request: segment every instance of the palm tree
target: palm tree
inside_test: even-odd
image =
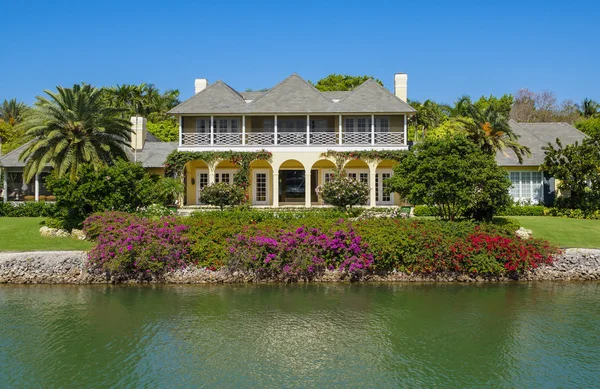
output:
[[[582,103],[580,110],[581,115],[585,118],[594,117],[600,115],[600,104],[593,100],[589,98],[585,98]]]
[[[410,119],[411,124],[415,126],[416,134],[420,131],[425,138],[427,131],[439,126],[446,120],[449,114],[449,107],[430,100],[427,100],[421,104],[417,101],[409,101],[410,105],[417,111],[415,116]]]
[[[33,140],[21,154],[20,159],[26,161],[24,176],[28,180],[43,170],[46,164],[51,164],[60,177],[69,175],[72,180],[76,179],[81,165],[90,163],[96,168],[120,158],[126,159],[124,147],[129,145],[130,133],[130,122],[124,118],[122,109],[107,106],[102,99],[102,91],[87,84],[75,85],[71,88],[57,87],[57,92],[44,91],[50,97],[39,97],[31,113],[22,124],[26,131],[26,140]]]
[[[0,108],[0,119],[12,126],[19,124],[24,119],[26,111],[28,107],[25,103],[19,102],[15,99],[9,100],[4,100]]]
[[[518,143],[519,136],[515,134],[511,128],[507,118],[500,114],[490,106],[483,110],[479,110],[473,104],[469,104],[465,107],[464,116],[456,119],[461,123],[467,134],[467,137],[476,144],[485,152],[493,156],[497,151],[501,151],[506,155],[505,149],[507,148],[513,151],[522,165],[524,156],[530,156],[531,152],[529,148]]]

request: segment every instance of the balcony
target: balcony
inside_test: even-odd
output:
[[[212,134],[206,133],[182,133],[182,146],[295,146],[334,146],[338,145],[359,146],[377,145],[382,146],[405,146],[404,132],[377,132],[373,134],[369,132],[342,132],[342,141],[340,142],[339,132],[279,132],[276,134],[273,132],[251,132],[246,134],[238,133],[216,133]]]

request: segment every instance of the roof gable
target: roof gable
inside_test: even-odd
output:
[[[332,100],[326,97],[313,86],[295,73],[247,105],[247,112],[282,113],[317,112],[327,112],[333,103]]]
[[[388,113],[393,112],[403,113],[406,112],[416,112],[413,108],[372,79],[368,79],[351,93],[346,96],[337,103],[334,104],[331,111],[336,112],[373,112],[371,113],[384,112]]]
[[[244,110],[247,103],[239,93],[225,83],[220,80],[193,96],[168,112],[170,114],[193,113],[238,113]]]

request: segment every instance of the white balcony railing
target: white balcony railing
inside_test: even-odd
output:
[[[277,132],[277,142],[275,142],[275,132],[247,132],[244,140],[241,133],[214,133],[211,140],[211,133],[182,133],[182,146],[288,146],[301,146],[311,145],[318,146],[339,145],[339,132],[310,132],[307,144],[307,132]],[[342,132],[342,145],[370,145],[372,144],[382,146],[400,146],[405,145],[406,140],[403,132],[376,132],[374,135],[374,142],[372,142],[372,136],[371,132]]]

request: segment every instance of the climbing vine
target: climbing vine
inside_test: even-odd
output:
[[[254,161],[260,160],[271,161],[272,153],[265,150],[254,152],[220,151],[203,151],[199,152],[177,151],[173,151],[167,158],[164,165],[166,175],[182,175],[185,165],[189,162],[197,160],[201,160],[207,164],[211,164],[218,161],[226,160],[239,166],[239,170],[234,176],[234,183],[245,189],[250,185],[250,164]]]
[[[358,160],[358,159],[369,162],[388,160],[399,161],[409,152],[404,150],[367,150],[345,151],[329,150],[321,155],[324,157],[333,158],[338,166],[341,167],[346,161],[354,159]]]

